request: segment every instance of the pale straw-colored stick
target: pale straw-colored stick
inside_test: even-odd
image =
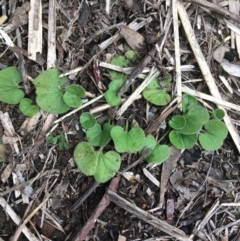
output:
[[[238,111],[240,112],[240,106],[224,100],[222,99],[217,98],[197,91],[189,88],[189,87],[182,85],[182,91],[190,95],[198,97],[202,99],[207,100],[217,105],[219,105],[223,107],[221,108],[226,108],[231,110]]]
[[[116,115],[116,119],[119,119],[121,116],[131,104],[136,98],[148,85],[153,79],[159,75],[159,71],[156,70],[154,66],[146,78],[141,84],[129,97],[120,108],[117,113]]]
[[[90,105],[103,97],[103,93],[102,95],[100,95],[90,101],[74,110],[68,113],[55,121],[54,124],[55,124],[61,121],[67,117],[75,113],[89,105]]]
[[[179,36],[179,31],[178,18],[177,5],[177,1],[179,0],[173,0],[172,3],[173,22],[174,34],[175,55],[175,79],[176,83],[177,99],[179,104],[182,100],[182,94],[181,85],[182,87],[181,80],[181,72],[180,55]],[[180,109],[181,109],[181,104],[179,105]]]

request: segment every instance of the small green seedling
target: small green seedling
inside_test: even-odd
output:
[[[67,112],[71,107],[75,108],[80,106],[82,103],[82,99],[85,95],[85,90],[81,86],[75,85],[70,85],[64,88],[68,81],[66,77],[60,78],[59,76],[61,72],[57,69],[50,69],[43,72],[38,76],[34,80],[34,84],[36,88],[36,95],[37,93],[36,101],[41,109],[50,113],[57,114],[61,114]]]
[[[112,81],[111,82],[108,87],[108,89],[105,93],[104,96],[108,104],[112,106],[119,106],[121,103],[121,99],[118,95],[118,93],[121,88],[125,83],[127,79],[127,75],[114,71],[109,71],[110,76]],[[111,62],[111,64],[124,68],[125,67],[129,67],[131,63],[135,62],[137,58],[137,54],[133,51],[129,50],[131,51],[127,51],[124,56],[120,56],[112,59]]]
[[[38,113],[40,110],[38,106],[32,104],[32,100],[27,98],[23,98],[20,102],[19,107],[20,111],[26,116],[31,117]]]
[[[107,123],[104,124],[102,129],[101,125],[98,122],[94,127],[87,130],[86,135],[87,138],[90,144],[94,146],[98,146],[103,147],[107,145],[111,139],[110,133],[112,128],[111,124]]]
[[[18,104],[24,96],[24,92],[20,89],[19,84],[23,81],[21,73],[18,71],[16,67],[9,67],[0,71],[0,101],[1,101],[8,104]]]
[[[49,70],[42,72],[38,77],[34,79],[33,84],[35,85],[36,89],[36,95],[37,93],[36,101],[42,110],[55,114],[59,114],[67,112],[70,108],[65,102],[63,98],[64,88],[68,81],[66,77],[62,78],[59,78],[60,72],[58,69],[49,69]]]
[[[209,120],[209,115],[206,109],[199,105],[195,97],[188,95],[184,95],[183,100],[183,115],[177,115],[173,116],[169,123],[169,124],[173,129],[169,134],[170,141],[176,148],[181,149],[190,149],[196,144],[198,140],[203,148],[208,151],[215,150],[219,149],[223,143],[223,141],[226,137],[228,132],[225,124],[221,120],[224,116],[224,112],[219,109],[213,111],[212,115],[215,119]]]
[[[80,117],[80,121],[79,119],[81,126],[82,124],[82,127],[86,129],[93,128],[96,124],[97,122],[95,117],[92,117],[94,116],[90,113],[82,113]]]
[[[128,131],[124,131],[124,129],[122,127],[118,126],[114,126],[111,131],[111,136],[114,142],[115,149],[120,153],[126,152],[131,153],[135,153],[140,150],[143,146],[145,138],[145,135],[143,129],[138,127],[134,127]]]
[[[154,78],[144,90],[142,93],[144,98],[151,103],[156,105],[158,106],[162,106],[166,105],[171,101],[171,97],[168,93],[168,89],[167,87],[171,81],[173,76],[169,75],[168,76],[164,81],[162,84],[162,86],[161,87],[157,78]]]
[[[153,104],[160,106],[161,106],[165,105],[169,103],[171,99],[171,96],[167,93],[169,92],[168,87],[168,86],[172,80],[172,76],[168,75],[167,77],[160,86],[159,82],[157,78],[154,78],[151,82],[145,89],[143,92],[143,97],[148,101]],[[109,71],[110,76],[112,80],[108,87],[108,89],[105,93],[104,95],[106,100],[109,105],[114,106],[119,106],[121,103],[121,99],[118,95],[118,93],[121,88],[125,83],[127,79],[127,75],[114,71]],[[111,64],[124,68],[125,67],[129,67],[131,63],[135,63],[137,58],[136,52],[132,51],[127,51],[124,56],[120,56],[112,59]]]
[[[54,145],[59,145],[57,146],[61,149],[65,149],[64,148],[67,150],[69,149],[69,145],[67,141],[66,142],[65,134],[63,132],[59,131],[58,130],[58,135],[54,136],[53,135],[51,132],[50,135],[46,137],[46,141],[53,144]]]
[[[121,163],[121,159],[120,155],[116,152],[112,151],[106,152],[108,153],[103,154],[101,150],[99,151],[95,151],[91,145],[89,143],[85,142],[80,142],[76,147],[74,151],[74,159],[78,167],[85,175],[89,176],[93,175],[96,181],[100,183],[103,183],[108,181],[109,180],[116,174],[120,167]]]
[[[146,160],[149,163],[160,164],[166,160],[167,160],[170,155],[170,148],[166,145],[161,145],[157,143],[154,137],[150,134],[147,136],[146,136],[144,144],[142,150],[145,148],[146,148],[150,149],[150,153],[147,155]]]
[[[72,84],[74,85],[69,85],[66,89],[64,94],[63,97],[64,102],[69,106],[73,108],[76,108],[82,105],[82,99],[85,95],[85,91],[81,86]]]

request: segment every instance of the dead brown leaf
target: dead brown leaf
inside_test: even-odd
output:
[[[125,39],[128,44],[134,51],[138,51],[144,48],[145,44],[145,40],[143,36],[137,32],[123,25],[121,25],[120,28],[120,33]]]

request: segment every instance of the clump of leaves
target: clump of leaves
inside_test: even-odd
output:
[[[86,135],[88,142],[82,142],[77,145],[74,151],[74,159],[79,169],[86,175],[93,175],[96,181],[102,183],[107,181],[113,177],[116,174],[120,167],[121,159],[118,153],[122,153],[126,152],[131,153],[141,152],[145,148],[151,149],[146,158],[146,162],[159,164],[166,160],[170,154],[170,148],[166,145],[160,145],[157,143],[152,135],[146,137],[142,128],[138,127],[134,127],[128,130],[128,122],[125,130],[120,126],[113,126],[109,123],[105,123],[102,127],[98,122],[93,127],[87,128]],[[94,117],[87,113],[83,113],[80,118],[80,123],[84,124],[86,129],[86,122],[90,121],[91,122]],[[103,148],[113,139],[115,150],[103,154]],[[101,147],[97,150],[95,150],[96,147]],[[85,117],[87,121],[84,121]]]
[[[114,151],[108,151],[107,153],[103,153],[102,149],[106,146],[111,139],[110,132],[112,127],[111,124],[107,123],[104,124],[103,127],[98,123],[96,123],[96,119],[89,113],[83,113],[80,118],[80,122],[86,127],[91,127],[87,128],[86,135],[88,142],[82,142],[78,144],[75,148],[74,153],[74,159],[78,167],[84,174],[88,176],[92,175],[97,182],[103,183],[111,179],[116,173],[119,169],[121,164],[121,159],[118,153]],[[95,150],[93,146],[101,148],[99,150]]]
[[[112,106],[119,106],[121,103],[121,99],[118,95],[118,93],[121,88],[125,83],[127,79],[127,75],[114,71],[109,71],[110,77],[112,81],[111,82],[108,87],[108,89],[105,93],[104,96],[108,104]],[[124,68],[124,67],[128,67],[133,63],[135,62],[137,58],[137,54],[134,51],[130,50],[131,51],[127,51],[124,56],[120,56],[116,57],[111,60],[111,64]]]
[[[168,86],[172,80],[172,76],[170,75],[169,74],[161,84],[161,86],[158,79],[156,78],[154,78],[144,90],[142,93],[144,98],[151,103],[156,105],[159,106],[163,106],[168,104],[171,100],[171,96],[168,94],[169,90]]]
[[[69,85],[66,89],[65,86],[68,81],[66,77],[60,78],[59,76],[61,72],[57,69],[50,69],[43,72],[38,76],[34,80],[34,84],[36,88],[36,95],[37,93],[36,101],[42,110],[55,114],[61,114],[67,112],[71,106],[75,108],[81,106],[82,102],[81,98],[84,97],[85,93],[84,89],[80,86],[76,85]]]
[[[53,144],[54,145],[59,145],[57,146],[61,149],[65,149],[64,148],[68,150],[69,149],[69,145],[65,137],[65,136],[64,132],[60,131],[58,131],[58,133],[55,137],[51,132],[50,135],[46,137],[46,141]]]
[[[183,100],[183,114],[173,116],[169,122],[170,127],[173,129],[169,134],[170,141],[176,148],[181,149],[190,149],[196,144],[198,139],[203,148],[208,151],[215,150],[219,149],[223,143],[223,141],[226,137],[228,132],[225,124],[220,120],[224,117],[224,113],[221,109],[216,109],[212,114],[213,119],[209,120],[210,117],[208,111],[197,103],[197,99],[192,96],[188,95],[184,95]]]
[[[160,85],[159,80],[155,77],[151,82],[145,89],[143,92],[143,97],[148,101],[153,104],[160,106],[166,105],[170,102],[171,98],[172,97],[168,94],[169,90],[168,86],[172,80],[172,76],[171,75],[167,75],[167,76]],[[105,93],[105,98],[108,104],[112,106],[119,106],[121,103],[121,99],[118,95],[118,93],[121,88],[125,83],[127,79],[127,75],[114,71],[109,71],[110,76],[112,80],[108,87],[108,89]],[[133,51],[127,51],[124,56],[119,56],[112,59],[111,64],[124,68],[125,67],[129,67],[131,64],[136,62],[137,56],[135,52]]]
[[[18,71],[16,67],[8,67],[0,71],[0,101],[1,101],[8,104],[18,104],[24,96],[24,92],[21,89],[19,85],[23,80],[22,77],[21,73]]]

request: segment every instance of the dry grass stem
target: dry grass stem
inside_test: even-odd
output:
[[[178,104],[182,99],[182,92],[181,85],[182,87],[181,74],[181,70],[180,57],[180,53],[179,34],[179,26],[178,19],[177,4],[178,0],[173,0],[172,2],[173,20],[174,35],[175,57],[175,76],[176,88]],[[182,109],[181,105],[180,104],[179,108]]]
[[[85,107],[90,105],[103,97],[103,95],[99,95],[99,96],[95,98],[83,105],[77,108],[63,116],[54,122],[56,124],[64,119],[69,116],[70,116],[75,113],[82,109],[86,108]]]
[[[240,111],[240,106],[229,102],[224,100],[221,97],[221,99],[205,94],[189,88],[188,87],[183,85],[182,88],[183,92],[184,92],[191,95],[207,100],[212,102],[221,107],[227,108],[231,110],[238,111]]]
[[[122,115],[127,109],[136,98],[147,86],[153,79],[159,75],[159,71],[158,71],[153,67],[150,72],[146,78],[141,84],[130,96],[123,104],[117,112],[116,117],[116,119],[119,119]]]

